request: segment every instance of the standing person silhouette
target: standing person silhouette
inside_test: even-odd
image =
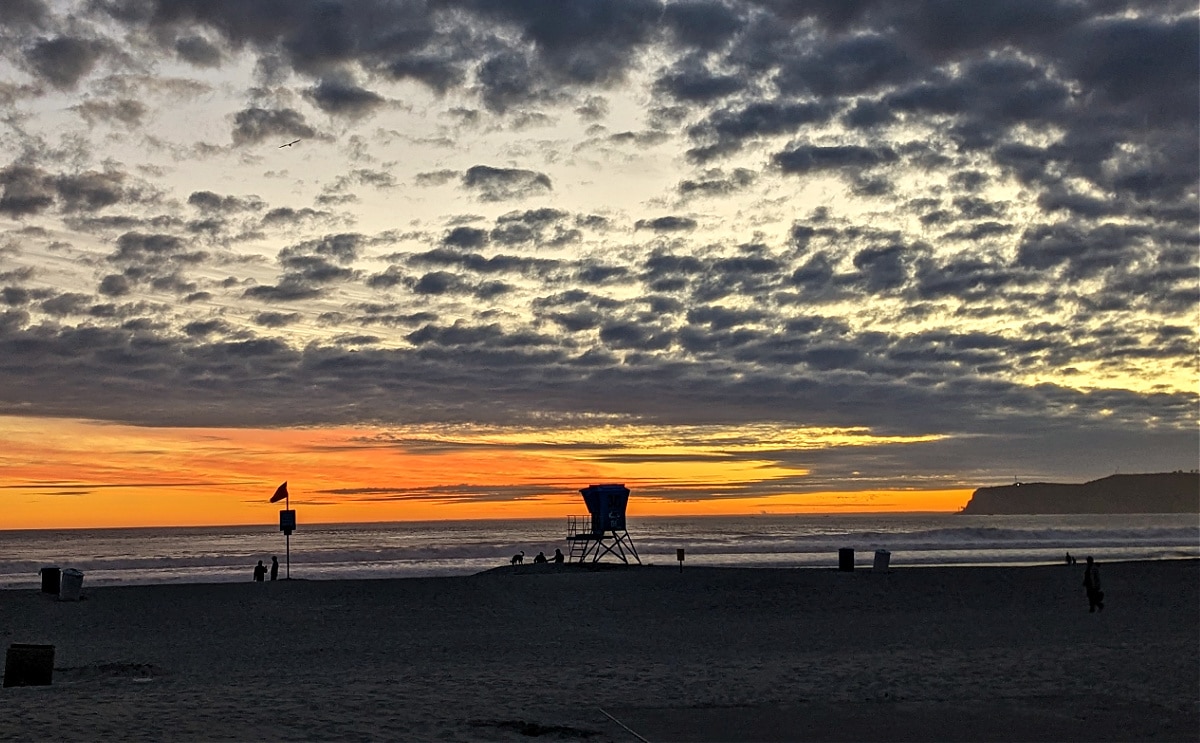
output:
[[[267,572],[267,568],[260,559],[254,569],[254,582],[263,582]]]
[[[1104,594],[1102,590],[1097,566],[1096,566],[1092,557],[1088,556],[1086,559],[1086,564],[1083,581],[1089,604],[1089,613],[1094,613],[1098,610],[1102,612],[1104,607],[1103,604]]]
[[[274,581],[278,579],[279,565],[276,556],[272,556],[272,564],[270,568],[270,580]]]

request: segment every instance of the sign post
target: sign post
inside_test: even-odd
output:
[[[295,530],[296,524],[295,510],[286,509],[280,511],[280,530],[285,534],[286,548],[286,571],[285,575],[286,579],[290,579],[290,534]]]
[[[295,511],[290,508],[290,495],[287,488],[286,480],[276,491],[269,502],[274,503],[280,500],[285,500],[285,509],[279,511],[280,531],[285,534],[286,550],[286,566],[285,579],[290,579],[290,536],[296,527],[296,518]]]
[[[679,563],[679,571],[682,572],[683,563],[685,558],[685,550],[682,548],[677,548],[676,553],[677,559]]]

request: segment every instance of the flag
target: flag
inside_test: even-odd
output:
[[[280,485],[271,498],[269,502],[274,503],[288,498],[287,482],[286,481]]]

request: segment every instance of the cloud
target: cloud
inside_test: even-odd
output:
[[[82,78],[92,71],[105,50],[105,44],[95,40],[68,36],[58,36],[47,38],[39,38],[25,49],[25,58],[33,72],[56,88],[67,90],[73,89]]]
[[[899,157],[891,147],[874,147],[855,145],[843,145],[823,146],[801,145],[772,155],[772,162],[786,174],[802,174],[814,171],[827,170],[838,170],[846,168],[867,168],[895,162]]]
[[[0,57],[18,77],[0,84],[7,129],[0,151],[0,412],[122,420],[148,425],[357,425],[366,409],[397,425],[467,423],[538,427],[631,418],[668,427],[838,426],[937,436],[936,441],[851,452],[784,446],[760,456],[816,473],[786,488],[845,482],[859,462],[907,483],[916,469],[965,480],[995,472],[997,448],[1053,473],[1131,451],[1148,463],[1195,456],[1195,346],[1198,137],[1200,35],[1193,3],[1005,0],[985,7],[959,2],[625,0],[290,3],[284,13],[269,4],[159,0],[57,4],[17,0],[0,4]],[[614,462],[641,456],[616,449]]]
[[[551,179],[544,174],[533,171],[518,169],[498,168],[482,165],[476,165],[468,169],[462,177],[462,183],[466,188],[475,192],[482,201],[500,201],[513,200],[546,193],[552,190]]]
[[[4,186],[0,198],[0,212],[16,217],[38,214],[57,203],[63,212],[95,211],[118,203],[127,195],[123,186],[125,175],[116,171],[104,172],[89,171],[78,173],[56,175],[32,166],[12,165],[0,171],[0,186]]]
[[[237,146],[256,144],[268,139],[277,140],[301,139],[314,138],[317,134],[316,130],[306,124],[302,114],[290,108],[278,109],[267,109],[252,107],[237,112],[234,117],[234,128],[232,134],[233,143]]]
[[[359,86],[348,80],[335,77],[323,79],[317,86],[305,91],[305,95],[319,108],[329,114],[360,118],[373,112],[386,101],[382,96]]]
[[[635,224],[635,229],[648,229],[661,232],[666,232],[689,231],[696,229],[697,225],[696,220],[687,217],[671,216],[657,217],[659,218],[638,220]]]
[[[211,68],[218,67],[223,62],[224,56],[219,48],[201,36],[194,35],[178,38],[174,44],[174,48],[179,57],[194,66],[204,68]]]
[[[115,101],[97,100],[88,100],[75,107],[82,117],[91,124],[103,121],[112,122],[118,122],[131,128],[139,126],[147,112],[147,107],[141,102],[131,99],[120,99]]]

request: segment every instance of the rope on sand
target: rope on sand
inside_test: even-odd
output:
[[[636,738],[643,743],[651,743],[649,741],[626,725],[602,708],[598,708],[604,715],[617,724]]]

